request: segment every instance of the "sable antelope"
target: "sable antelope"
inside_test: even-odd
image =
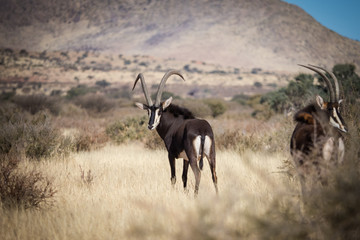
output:
[[[317,73],[323,78],[330,93],[330,101],[326,102],[318,94],[316,97],[316,103],[311,104],[302,109],[295,114],[294,119],[297,123],[292,135],[290,145],[290,152],[294,159],[300,177],[300,181],[303,195],[306,193],[307,189],[305,182],[306,176],[315,174],[315,181],[320,180],[321,184],[326,184],[326,173],[330,165],[335,166],[343,161],[345,150],[343,139],[341,132],[346,133],[348,131],[340,112],[340,105],[343,100],[340,97],[339,83],[335,75],[323,68],[311,65],[308,66],[300,65]],[[335,87],[335,92],[331,81],[322,71],[328,74],[333,79]]]
[[[203,167],[203,155],[208,159],[216,192],[218,192],[217,185],[217,178],[215,169],[216,165],[215,143],[212,129],[210,125],[206,120],[196,119],[192,113],[188,110],[172,104],[172,97],[160,103],[163,90],[167,79],[172,75],[179,75],[184,81],[184,77],[177,71],[171,70],[164,75],[158,87],[155,103],[153,103],[147,89],[144,77],[140,72],[136,79],[133,87],[133,91],[138,81],[141,80],[142,89],[146,99],[147,104],[136,103],[137,107],[143,110],[147,110],[149,117],[148,128],[152,130],[156,129],[159,135],[164,142],[167,150],[171,171],[171,182],[174,186],[176,182],[175,165],[175,158],[183,158],[183,169],[182,178],[184,190],[187,184],[187,175],[189,164],[194,172],[196,182],[195,185],[195,195],[198,192],[201,174],[197,163],[198,159],[201,171]]]

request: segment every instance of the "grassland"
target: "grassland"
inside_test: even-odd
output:
[[[357,75],[349,75],[350,88],[346,88],[348,102],[343,113],[350,131],[345,137],[346,153],[344,164],[333,171],[330,177],[328,186],[315,186],[305,205],[300,196],[298,180],[289,152],[289,140],[294,126],[288,100],[278,112],[262,100],[261,92],[277,87],[258,84],[252,80],[268,78],[269,73],[246,73],[234,68],[221,68],[203,63],[192,62],[186,65],[179,64],[172,60],[162,62],[152,61],[150,57],[138,56],[129,57],[117,56],[116,60],[94,53],[77,52],[30,53],[5,49],[2,53],[0,60],[2,90],[0,97],[0,239],[322,239],[359,239],[360,211],[358,204],[360,194],[359,115]],[[198,117],[207,119],[213,127],[217,150],[217,168],[219,196],[215,192],[206,160],[202,175],[199,195],[194,196],[194,174],[189,170],[188,190],[184,191],[181,179],[182,159],[176,161],[177,183],[171,187],[167,154],[157,133],[147,130],[146,114],[133,106],[134,101],[143,101],[140,89],[133,94],[130,89],[134,74],[145,70],[150,76],[151,91],[155,91],[155,83],[167,68],[182,69],[190,79],[180,88],[176,78],[163,95],[173,96],[176,104],[188,108]],[[203,79],[214,88],[195,85],[198,78]],[[269,98],[279,105],[278,98],[281,89]],[[300,94],[299,106],[310,101]],[[125,81],[118,83],[115,78],[118,72]],[[64,82],[51,83],[57,76]],[[272,75],[276,81],[287,79],[278,76]],[[293,81],[291,86],[301,85],[301,81]],[[315,95],[307,88],[303,91],[309,95]],[[108,70],[106,62],[114,62]],[[237,87],[243,91],[233,95]],[[227,81],[216,85],[218,79]],[[233,87],[240,81],[246,84]]]
[[[109,145],[97,151],[75,153],[65,160],[37,162],[23,162],[23,168],[36,168],[52,179],[57,191],[54,205],[51,209],[39,211],[13,211],[1,210],[0,225],[2,239],[197,239],[215,238],[230,239],[250,234],[248,216],[256,216],[264,213],[273,201],[280,196],[297,202],[297,183],[282,172],[281,168],[288,157],[286,153],[258,153],[247,151],[240,155],[233,151],[219,151],[217,157],[220,195],[216,196],[208,166],[204,166],[199,196],[195,199],[193,194],[194,176],[189,170],[189,192],[184,192],[181,181],[182,161],[178,160],[176,165],[178,180],[175,186],[171,188],[167,153],[163,150],[146,150],[140,144],[132,143],[127,145],[115,146]]]

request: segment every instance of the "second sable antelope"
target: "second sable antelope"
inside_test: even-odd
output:
[[[147,104],[136,103],[137,107],[148,112],[149,118],[148,128],[152,130],[156,129],[159,135],[164,142],[167,150],[171,171],[171,183],[175,184],[176,180],[175,167],[175,158],[183,158],[183,171],[182,178],[184,190],[187,185],[187,171],[190,164],[195,176],[195,195],[198,191],[201,175],[200,169],[202,169],[204,156],[208,159],[212,175],[212,179],[217,193],[218,192],[216,170],[216,163],[215,144],[213,132],[211,126],[206,120],[196,119],[192,113],[188,110],[172,104],[172,96],[163,102],[161,102],[161,96],[167,79],[172,75],[178,75],[184,80],[183,76],[177,71],[171,70],[166,73],[160,82],[156,96],[155,104],[153,104],[146,85],[144,77],[140,72],[136,79],[133,88],[134,89],[138,81],[141,80],[142,89],[146,99]],[[198,166],[199,161],[200,170]]]
[[[307,187],[304,180],[311,174],[322,183],[326,183],[326,173],[330,165],[335,166],[343,161],[345,149],[342,132],[346,133],[347,129],[346,125],[340,113],[340,105],[343,100],[340,97],[340,92],[339,83],[335,75],[324,68],[311,65],[300,65],[317,73],[322,77],[326,84],[330,97],[330,101],[326,102],[321,96],[316,96],[316,103],[311,104],[302,109],[295,114],[294,119],[297,123],[292,135],[290,145],[290,150],[296,164],[299,175],[303,194],[307,193]],[[335,92],[331,80],[323,73],[327,73],[334,80]]]

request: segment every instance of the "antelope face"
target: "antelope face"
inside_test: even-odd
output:
[[[329,121],[330,125],[338,129],[343,132],[348,132],[346,125],[340,113],[340,105],[342,101],[342,100],[337,101],[339,102],[324,102],[322,98],[319,96],[317,96],[316,99],[318,104],[322,110],[326,111],[329,117]]]
[[[147,89],[144,77],[141,73],[138,75],[136,79],[132,91],[135,87],[139,79],[140,80],[141,80],[142,87],[147,103],[147,105],[140,103],[135,103],[138,108],[148,111],[149,119],[148,127],[150,130],[154,130],[160,123],[162,114],[165,109],[171,104],[172,98],[172,97],[163,102],[159,102],[161,101],[161,97],[165,84],[168,78],[172,75],[177,75],[183,79],[184,80],[183,76],[177,71],[173,70],[169,70],[171,71],[166,72],[161,81],[159,85],[158,91],[157,91],[155,103],[153,104],[150,96]]]
[[[329,112],[330,116],[330,124],[334,127],[338,128],[340,131],[344,132],[348,132],[346,125],[340,113],[340,104],[341,100],[337,103],[329,103],[328,105],[327,111]]]
[[[171,96],[169,99],[157,106],[155,104],[151,106],[148,106],[144,104],[140,103],[135,103],[137,107],[143,110],[147,110],[149,118],[148,127],[150,130],[154,130],[159,125],[163,111],[171,104],[172,98]]]

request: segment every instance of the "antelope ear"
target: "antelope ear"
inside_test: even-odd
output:
[[[316,101],[318,105],[321,109],[324,109],[325,108],[324,104],[324,100],[323,99],[321,96],[317,95],[316,97]]]
[[[340,104],[344,102],[344,99],[340,99],[338,102],[338,104]]]
[[[139,109],[146,110],[148,109],[148,106],[144,104],[136,102],[135,104]]]
[[[174,98],[170,97],[162,103],[162,109],[165,110],[171,103],[173,99]]]

